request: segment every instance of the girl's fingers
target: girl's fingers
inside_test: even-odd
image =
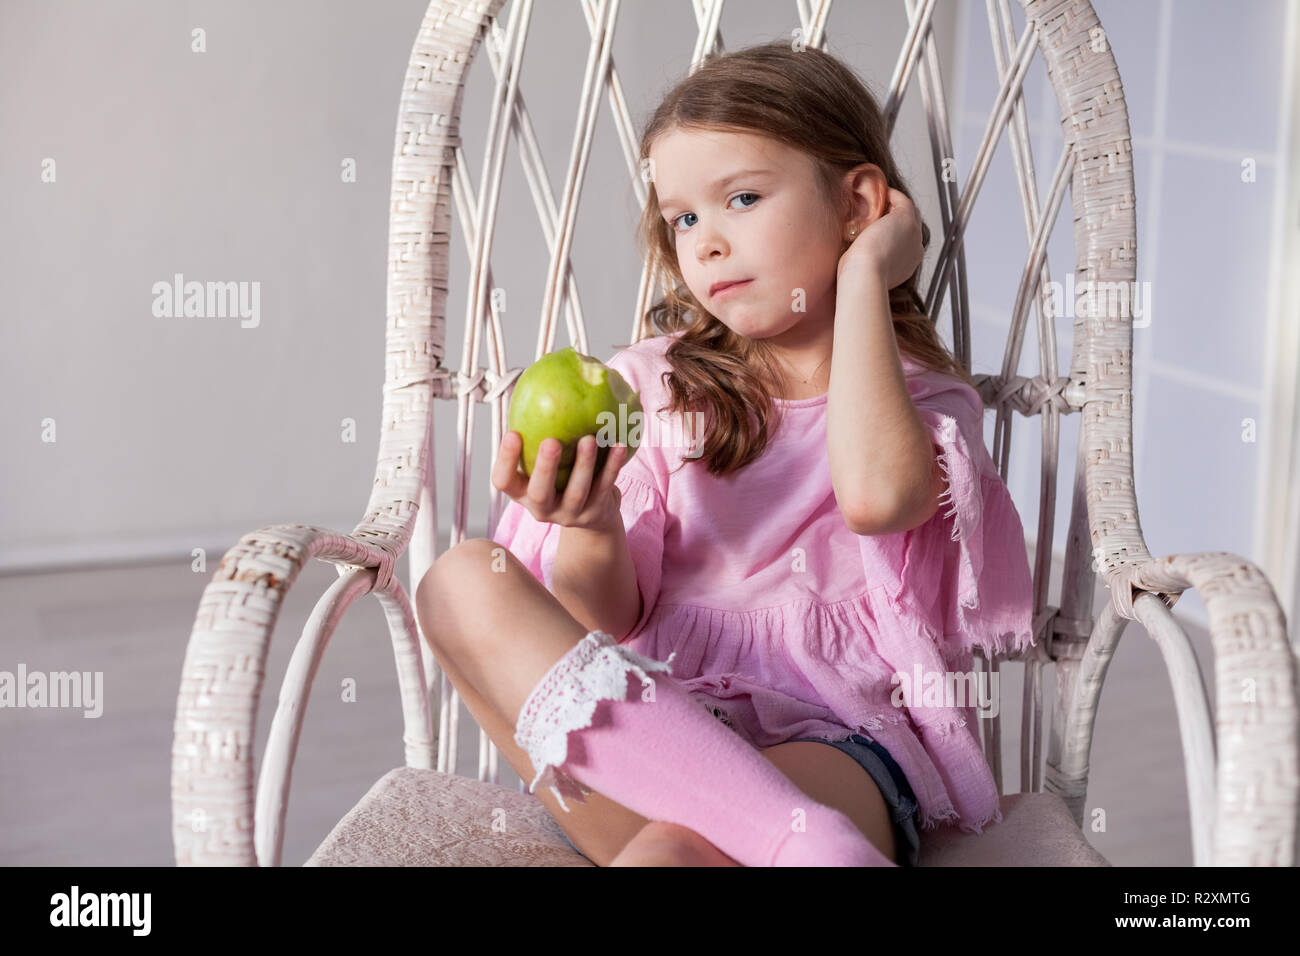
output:
[[[556,438],[546,438],[540,443],[532,474],[529,479],[525,497],[534,507],[534,516],[549,514],[554,507],[555,496],[555,482],[562,445]]]
[[[575,516],[582,514],[590,501],[597,500],[609,492],[628,457],[628,448],[623,444],[609,446],[600,474],[595,473],[599,448],[596,435],[585,435],[579,441],[576,455],[563,495],[556,494],[555,483],[563,445],[555,438],[545,438],[539,447],[531,477],[524,475],[520,469],[522,436],[512,430],[504,435],[491,471],[491,484],[510,498],[524,504],[537,520],[554,520],[555,512],[562,510],[566,515]]]
[[[598,497],[604,494],[615,482],[618,473],[626,462],[628,450],[626,446],[621,444],[610,445],[602,471],[596,484],[592,491],[593,497]]]
[[[593,435],[583,435],[578,442],[575,460],[568,479],[561,502],[561,507],[567,515],[576,515],[582,512],[588,497],[588,489],[591,483],[597,451],[597,438]]]
[[[520,454],[522,447],[522,439],[517,432],[511,431],[504,434],[491,474],[492,485],[512,499],[520,497],[527,489],[528,478],[519,471]]]

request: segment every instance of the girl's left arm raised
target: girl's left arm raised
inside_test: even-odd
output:
[[[938,462],[938,452],[910,397],[898,351],[884,267],[870,266],[841,271],[837,292],[827,418],[827,444],[832,483],[839,508],[850,528],[859,535],[893,534],[921,525],[935,513],[945,483]]]

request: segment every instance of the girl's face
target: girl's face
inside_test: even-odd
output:
[[[650,150],[650,171],[663,217],[674,234],[679,267],[688,288],[705,309],[738,334],[755,339],[774,337],[809,319],[819,325],[833,317],[837,266],[844,247],[841,233],[843,228],[819,192],[811,158],[799,151],[757,134],[673,129],[659,137]],[[720,296],[713,289],[715,283],[748,280]]]

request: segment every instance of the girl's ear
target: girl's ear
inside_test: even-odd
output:
[[[884,172],[875,164],[863,163],[848,172],[844,178],[849,206],[848,218],[841,224],[845,234],[854,225],[860,234],[872,222],[884,215],[888,207],[888,184]]]

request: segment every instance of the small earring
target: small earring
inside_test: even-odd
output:
[[[857,229],[852,227],[849,231],[849,235],[851,238],[855,236],[856,236]]]

